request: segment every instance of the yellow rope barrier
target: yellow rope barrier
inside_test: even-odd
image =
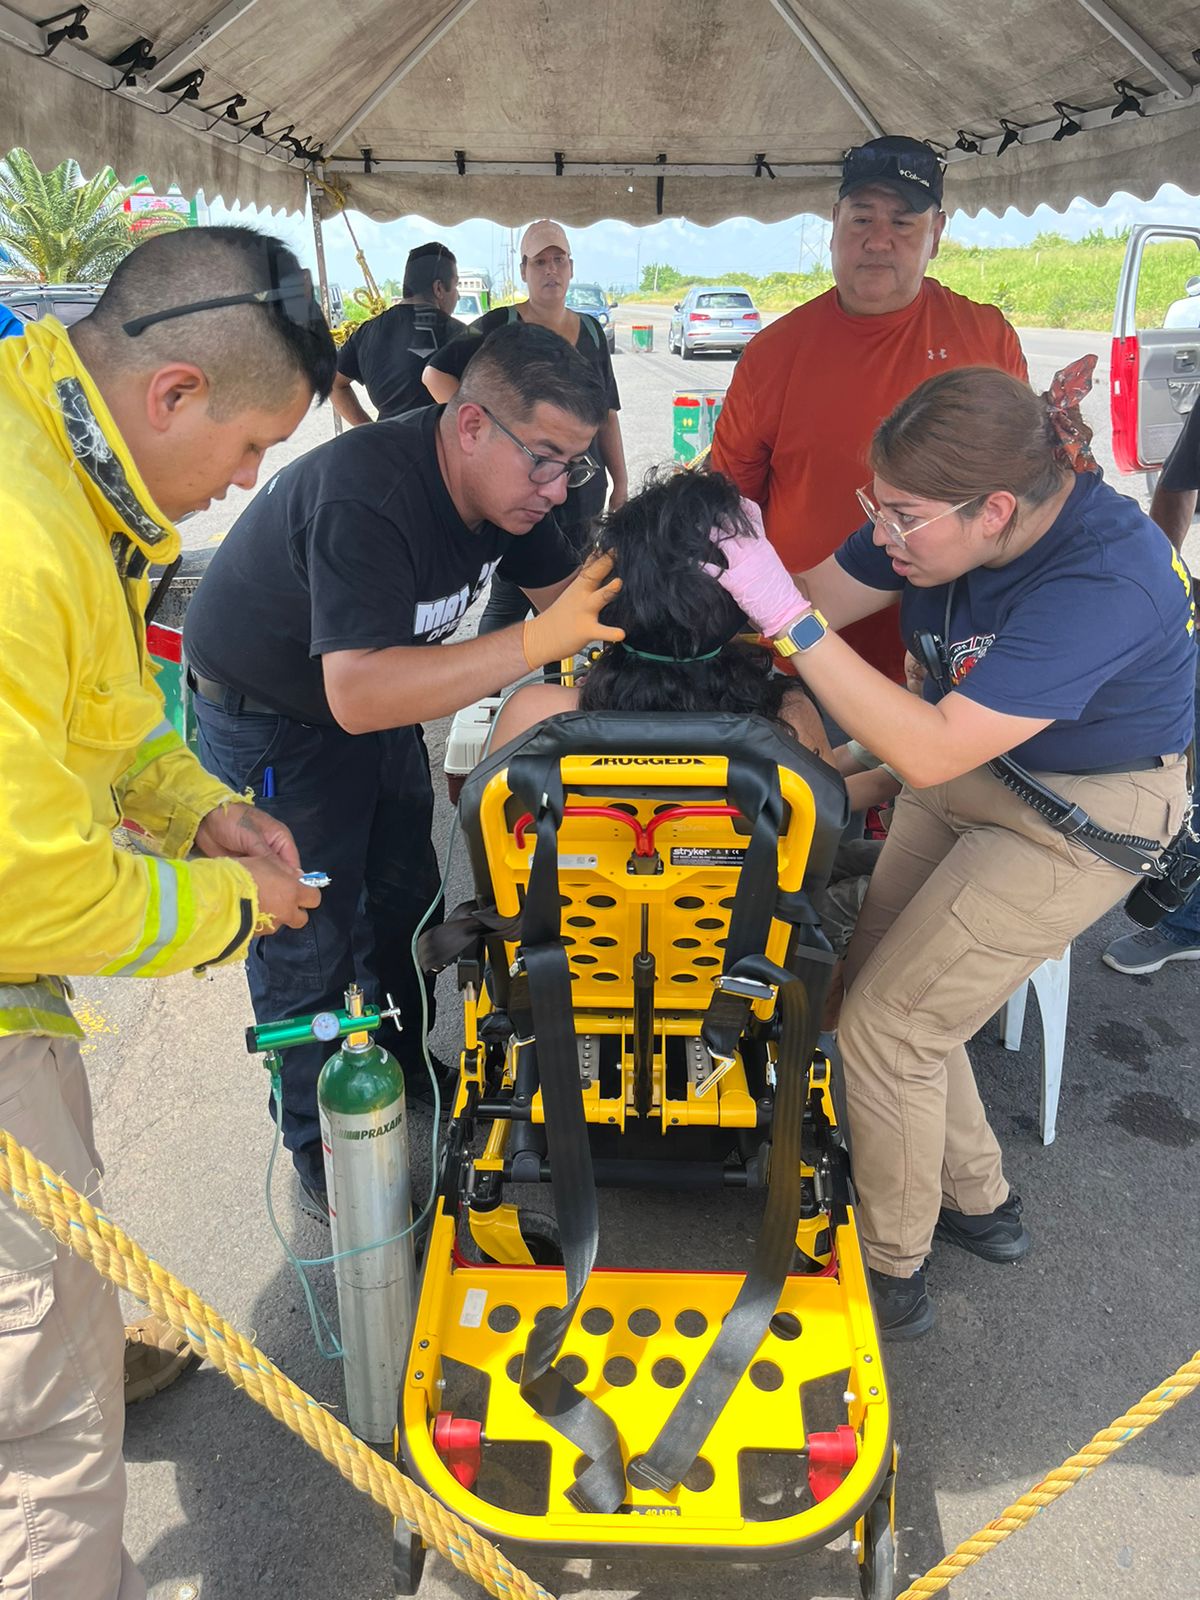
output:
[[[1090,1442],[1004,1510],[984,1528],[966,1540],[928,1572],[903,1591],[897,1600],[916,1600],[939,1592],[966,1568],[974,1564],[1091,1472],[1200,1385],[1200,1351],[1189,1360],[1164,1383],[1143,1397],[1134,1407],[1096,1434]]]
[[[4,1130],[0,1128],[0,1186],[22,1208],[113,1283],[133,1293],[188,1338],[195,1350],[334,1466],[352,1484],[402,1520],[498,1600],[554,1600],[552,1595],[504,1559],[498,1549],[362,1442],[200,1298],[142,1250],[133,1240]]]
[[[187,1337],[197,1351],[336,1468],[351,1483],[399,1518],[498,1600],[552,1600],[554,1596],[506,1561],[498,1549],[362,1442],[199,1297],[179,1281],[12,1136],[0,1128],[0,1189],[109,1280],[135,1295]],[[1200,1386],[1200,1352],[990,1522],[902,1592],[896,1600],[920,1600],[942,1589]]]

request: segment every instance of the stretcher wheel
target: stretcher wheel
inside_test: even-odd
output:
[[[564,1259],[560,1232],[556,1220],[544,1213],[521,1210],[519,1216],[522,1235],[536,1265],[561,1266]]]
[[[517,1211],[521,1233],[536,1266],[561,1266],[564,1260],[560,1233],[555,1219],[544,1213],[522,1208]],[[479,1245],[470,1231],[469,1224],[465,1218],[459,1231],[458,1248],[463,1258],[474,1264],[487,1265],[495,1264],[492,1259]]]
[[[393,1588],[396,1597],[417,1595],[420,1586],[425,1562],[426,1550],[420,1535],[412,1531],[402,1519],[396,1518],[394,1522],[393,1537]]]
[[[895,1547],[889,1501],[886,1497],[879,1497],[871,1506],[864,1517],[862,1549],[859,1568],[859,1581],[863,1600],[893,1600],[895,1592]]]

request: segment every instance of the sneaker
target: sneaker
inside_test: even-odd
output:
[[[1005,1202],[990,1213],[979,1215],[967,1215],[945,1206],[941,1208],[933,1237],[955,1244],[986,1261],[998,1263],[1015,1262],[1026,1255],[1031,1245],[1031,1238],[1021,1221],[1022,1205],[1020,1197],[1010,1192]]]
[[[926,1334],[934,1326],[934,1309],[925,1286],[925,1270],[923,1266],[907,1278],[900,1278],[870,1268],[869,1275],[881,1337],[884,1343],[911,1341]]]
[[[161,1316],[151,1316],[125,1329],[124,1391],[126,1405],[132,1404],[156,1394],[174,1382],[184,1369],[196,1359],[196,1353],[187,1338]]]
[[[330,1222],[329,1204],[326,1188],[310,1182],[297,1174],[297,1179],[299,1190],[299,1206],[302,1211],[316,1220],[328,1226]]]
[[[1137,975],[1155,973],[1170,961],[1200,959],[1200,945],[1176,943],[1157,929],[1145,928],[1124,936],[1114,941],[1104,952],[1102,958],[1106,965],[1122,974]]]

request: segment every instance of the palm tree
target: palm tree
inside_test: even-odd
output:
[[[123,205],[127,192],[108,167],[86,182],[75,159],[65,160],[48,172],[42,172],[25,150],[14,147],[0,163],[0,248],[10,256],[13,276],[51,283],[104,280],[121,260],[145,237],[183,225],[183,218],[166,211],[135,233]]]

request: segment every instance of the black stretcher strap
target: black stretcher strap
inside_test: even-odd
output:
[[[777,767],[768,764],[752,765],[731,757],[728,764],[728,799],[751,825],[751,836],[741,866],[726,938],[722,978],[730,978],[744,957],[764,953],[778,896],[778,848],[783,806]],[[714,989],[701,1028],[701,1040],[712,1055],[727,1059],[733,1055],[748,1020],[752,999],[719,987]]]
[[[669,1493],[684,1478],[759,1347],[776,1310],[793,1260],[802,1201],[801,1167],[803,1123],[809,1064],[816,1040],[818,1020],[800,979],[759,956],[745,956],[731,975],[778,985],[783,1024],[778,1054],[769,1185],[763,1223],[743,1285],[714,1342],[648,1452],[629,1463],[629,1481],[640,1488]]]
[[[428,973],[439,973],[470,950],[478,950],[489,935],[511,940],[520,936],[521,914],[510,917],[503,916],[492,906],[481,906],[473,899],[460,904],[443,923],[424,932],[418,940],[417,951],[422,970]]]
[[[516,757],[509,767],[509,787],[526,801],[535,817],[535,846],[523,914],[523,940],[517,956],[523,968],[512,984],[508,1009],[519,1035],[535,1041],[554,1204],[562,1241],[567,1293],[566,1306],[551,1310],[535,1325],[526,1344],[519,1383],[521,1395],[534,1411],[574,1444],[591,1462],[566,1495],[580,1511],[612,1514],[625,1500],[626,1482],[620,1440],[614,1423],[597,1405],[564,1378],[554,1365],[584,1292],[598,1249],[598,1204],[580,1082],[569,963],[562,939],[557,850],[564,791],[558,762]]]

